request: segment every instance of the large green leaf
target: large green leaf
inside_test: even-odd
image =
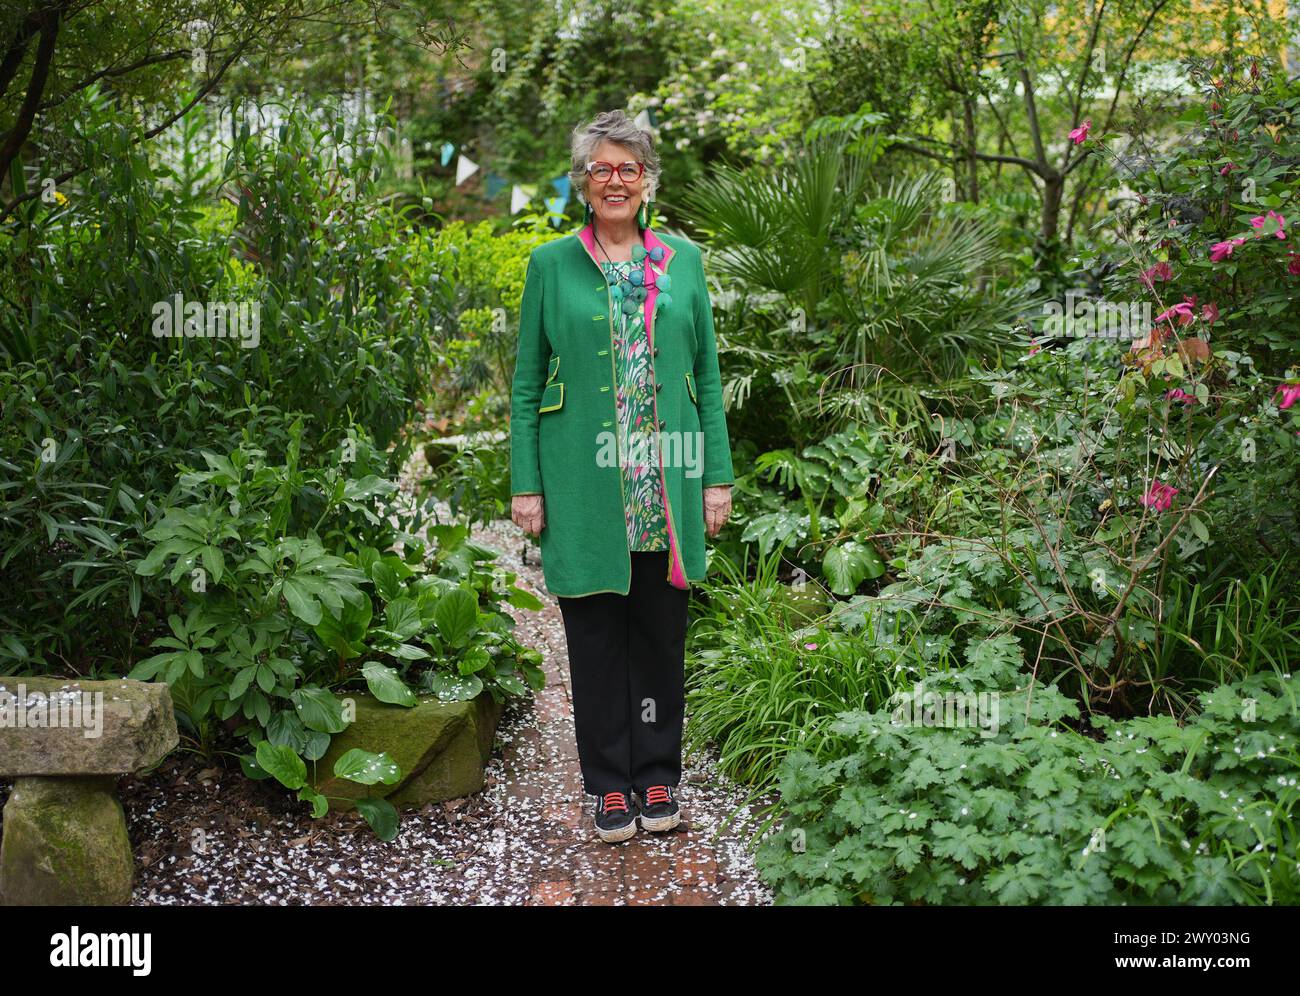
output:
[[[435,625],[446,643],[453,647],[463,647],[476,628],[478,612],[476,595],[461,586],[446,593],[438,600],[434,613]]]
[[[543,602],[530,592],[520,588],[515,585],[511,585],[508,590],[507,595],[509,603],[517,608],[533,611],[540,611],[543,607]]]
[[[328,748],[331,739],[330,734],[307,729],[295,713],[286,709],[275,712],[266,728],[267,738],[274,744],[283,744],[289,746],[298,754],[308,760],[317,760],[322,757]]]
[[[303,581],[293,576],[284,579],[281,590],[292,613],[308,625],[314,626],[322,622],[322,604]]]
[[[365,638],[372,619],[373,611],[371,600],[367,597],[357,604],[346,601],[338,611],[325,612],[314,628],[315,634],[344,660],[355,658],[366,651]]]
[[[841,596],[851,596],[864,580],[874,579],[884,573],[885,563],[872,546],[850,541],[828,549],[823,560],[823,570],[833,592]]]
[[[371,660],[363,666],[362,673],[371,692],[379,701],[406,706],[415,706],[418,702],[418,698],[406,685],[396,670]]]
[[[339,757],[334,766],[334,775],[362,784],[371,785],[379,783],[388,784],[396,784],[401,778],[401,769],[387,753],[373,753],[357,748],[352,748]]]
[[[498,672],[496,679],[498,685],[510,693],[521,696],[527,694],[527,688],[523,682],[517,676],[512,673],[504,674]]]
[[[357,808],[380,840],[391,841],[396,837],[399,826],[398,814],[392,804],[383,799],[364,798],[356,800]]]
[[[242,771],[246,777],[256,780],[264,780],[271,777],[271,774],[262,767],[256,760],[255,755],[240,755],[239,759]]]
[[[403,590],[402,579],[410,574],[409,568],[396,557],[388,556],[370,566],[368,573],[375,585],[376,589],[386,603],[401,597]]]
[[[340,733],[349,725],[344,717],[342,704],[338,698],[328,690],[317,687],[304,687],[295,690],[290,697],[296,708],[298,717],[308,729],[329,733]]]
[[[256,748],[255,754],[258,765],[291,790],[302,788],[306,783],[306,768],[304,763],[291,747],[281,744],[273,744],[268,740],[263,740]]]
[[[401,597],[389,602],[385,608],[386,628],[399,639],[404,641],[424,629],[424,622],[421,617],[419,603],[413,598]]]
[[[483,691],[483,684],[480,678],[476,675],[465,676],[438,674],[431,677],[428,682],[430,690],[443,702],[464,701],[474,698]]]
[[[477,646],[467,650],[458,663],[458,670],[461,675],[475,674],[494,663],[491,657],[485,648]]]

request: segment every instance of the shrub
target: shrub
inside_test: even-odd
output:
[[[413,707],[418,689],[450,702],[475,697],[486,689],[497,701],[544,685],[539,654],[512,639],[513,619],[502,610],[503,600],[537,610],[541,603],[514,585],[514,576],[485,566],[496,554],[468,542],[467,526],[428,526],[421,510],[390,501],[398,487],[369,471],[383,458],[363,440],[355,440],[355,460],[323,466],[300,461],[301,424],[293,423],[286,463],[269,464],[263,452],[250,446],[225,455],[203,452],[207,470],[189,470],[180,477],[178,494],[144,535],[155,544],[134,566],[135,574],[151,580],[157,601],[170,609],[167,633],[154,640],[156,654],[136,663],[128,677],[168,682],[183,726],[210,750],[214,721],[244,720],[236,731],[255,751],[241,759],[250,775],[262,767],[297,789],[297,768],[324,755],[332,737],[347,726],[336,691],[365,687],[380,701]],[[382,806],[363,810],[376,828],[387,827],[392,815]],[[427,529],[436,545],[431,549],[419,535]]]
[[[172,490],[177,464],[200,465],[202,450],[227,454],[242,438],[254,441],[272,463],[284,463],[294,422],[300,420],[296,445],[312,461],[337,451],[350,431],[376,441],[380,476],[395,477],[412,445],[405,429],[426,391],[433,362],[428,329],[440,321],[439,302],[403,217],[370,194],[383,160],[362,137],[352,144],[327,127],[311,131],[290,112],[282,128],[253,135],[245,128],[224,168],[200,183],[150,159],[129,115],[91,92],[83,107],[93,169],[56,201],[26,203],[3,249],[14,264],[0,273],[0,352],[0,564],[8,581],[0,592],[0,672],[121,673],[131,668],[138,640],[154,635],[167,615],[127,566],[148,551],[143,535]],[[179,295],[183,302],[251,303],[261,308],[257,344],[249,349],[228,338],[154,336],[155,308]]]

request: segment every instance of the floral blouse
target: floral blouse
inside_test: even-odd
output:
[[[668,538],[655,431],[655,406],[650,347],[642,307],[629,316],[614,302],[616,407],[618,418],[618,448],[623,475],[624,510],[630,551],[668,550]],[[617,264],[606,261],[602,265],[607,275]],[[627,262],[619,266],[625,270]]]

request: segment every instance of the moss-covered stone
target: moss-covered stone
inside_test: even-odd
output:
[[[465,722],[430,763],[397,786],[387,799],[399,808],[418,808],[427,803],[462,797],[476,793],[483,787],[485,767],[490,757],[496,727],[503,711],[503,706],[484,693],[471,702],[462,704],[471,706]]]
[[[116,777],[94,776],[90,777],[26,777],[17,779],[4,809],[3,836],[0,840],[0,903],[11,906],[84,905],[126,905],[131,899],[134,867],[124,813],[114,794]]]
[[[345,732],[335,735],[325,756],[308,768],[308,776],[316,790],[330,796],[330,808],[337,811],[354,810],[357,797],[383,797],[399,808],[417,808],[425,804],[468,795],[481,789],[485,767],[502,709],[486,692],[471,701],[443,703],[434,696],[420,696],[419,704],[411,708],[382,703],[363,691],[340,694],[355,701],[355,720]],[[366,786],[332,775],[335,761],[352,748],[388,754],[402,771],[402,779],[395,784]]]

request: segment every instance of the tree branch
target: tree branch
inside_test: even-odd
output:
[[[1116,79],[1114,92],[1101,130],[1104,134],[1109,131],[1114,120],[1119,100],[1137,47],[1149,32],[1156,17],[1164,7],[1168,5],[1169,0],[1158,0],[1148,13],[1141,27],[1130,40],[1123,59],[1121,69]],[[1071,239],[1081,203],[1081,192],[1087,189],[1096,171],[1098,160],[1094,157],[1081,156],[1067,167],[1064,172],[1067,175],[1084,162],[1091,162],[1088,176],[1074,196],[1067,224],[1067,240]]]
[[[6,176],[31,131],[49,75],[60,23],[62,5],[41,12],[40,38],[27,91],[12,128],[5,134],[3,142],[0,146],[0,177]]]
[[[74,94],[83,90],[102,79],[116,78],[149,66],[191,57],[192,49],[179,49],[169,52],[143,58],[132,64],[120,67],[110,67],[95,73],[69,88],[66,92],[41,106],[40,111],[46,112],[56,107],[68,99]]]
[[[26,54],[28,43],[39,27],[35,14],[29,13],[20,25],[17,33],[10,43],[0,64],[0,97],[4,96]]]
[[[152,138],[163,132],[186,114],[213,91],[231,65],[242,53],[250,42],[247,38],[239,44],[211,78],[207,80],[195,96],[180,109],[168,117],[158,125],[133,138],[130,144],[134,145]],[[16,198],[0,210],[0,223],[4,222],[18,206],[40,195],[41,191],[38,189]],[[56,184],[60,184],[78,175],[86,170],[90,164],[83,164],[66,171],[54,178]]]
[[[899,140],[892,142],[885,147],[885,151],[890,151],[894,149],[900,149],[913,152],[924,156],[944,162],[952,162],[955,157],[952,153],[946,154],[917,145],[912,142]]]

